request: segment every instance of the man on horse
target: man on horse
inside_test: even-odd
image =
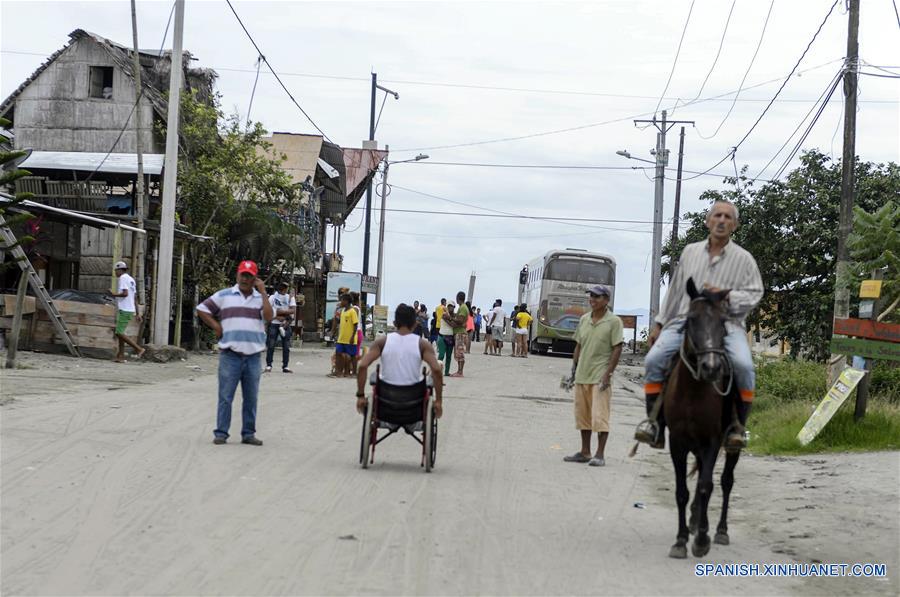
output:
[[[737,403],[738,422],[731,429],[725,441],[726,448],[746,448],[744,429],[754,395],[755,383],[754,365],[743,322],[748,313],[756,307],[763,295],[762,279],[755,259],[749,252],[730,239],[740,222],[737,207],[728,201],[716,201],[707,214],[706,223],[709,233],[707,240],[689,244],[685,247],[669,285],[663,306],[652,327],[648,340],[651,348],[645,358],[645,395],[647,413],[651,418],[654,405],[660,397],[664,382],[671,369],[672,358],[682,345],[685,321],[692,300],[685,290],[687,280],[692,277],[697,286],[713,292],[730,289],[726,299],[728,318],[726,325],[725,349],[730,361],[734,384],[739,391],[740,399]],[[665,421],[660,403],[657,419],[658,428],[655,436],[647,426],[640,424],[635,434],[636,440],[661,449],[665,446],[664,433]]]

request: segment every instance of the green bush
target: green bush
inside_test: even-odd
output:
[[[870,396],[877,399],[881,399],[894,404],[900,403],[900,366],[896,363],[891,363],[881,362],[876,364],[871,372],[870,387]]]
[[[762,363],[757,365],[757,395],[764,400],[759,401],[761,408],[766,408],[779,403],[795,401],[817,402],[822,399],[826,391],[826,374],[823,364],[785,359]]]

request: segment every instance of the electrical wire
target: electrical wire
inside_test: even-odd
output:
[[[653,224],[657,222],[645,220],[617,219],[589,218],[560,217],[554,216],[535,216],[520,214],[486,213],[454,212],[414,209],[390,208],[385,208],[386,212],[457,216],[513,219],[519,219],[539,221],[548,221],[561,220],[581,222],[629,223],[642,224]],[[665,224],[665,221],[660,221],[659,224]],[[683,218],[679,221],[689,221]]]
[[[892,2],[897,22],[898,26],[899,28],[900,26],[900,12],[897,7],[896,0],[892,0]]]
[[[225,0],[228,6],[234,15],[239,24],[256,50],[258,55],[264,62],[278,82],[281,87],[293,103],[316,130],[328,141],[335,144],[321,128],[316,123],[302,107],[294,97],[265,56],[237,13],[230,0]]]
[[[383,92],[383,100],[376,120],[375,125],[373,130],[376,131],[380,122],[380,119],[388,96],[388,92]]]
[[[697,126],[694,127],[698,135],[702,139],[707,140],[715,137],[719,132],[731,114],[738,100],[744,84],[754,64],[762,44],[772,12],[774,6],[775,0],[771,0],[769,8],[755,50],[732,101],[731,105],[725,115],[712,134],[708,136],[704,136]]]
[[[716,66],[722,51],[724,43],[729,26],[737,0],[733,0],[729,11],[727,17],[720,40],[717,52],[710,68],[696,96],[690,101],[695,101],[701,96],[704,89]]]
[[[249,127],[250,122],[251,112],[256,90],[262,63],[262,58],[261,56],[257,58],[256,64],[257,68],[253,86],[252,89],[248,108],[246,122]]]
[[[824,26],[830,17],[840,0],[835,0],[799,58],[772,98],[756,120],[735,146],[718,161],[703,173],[709,172],[731,157],[733,157],[741,146],[760,123],[785,87],[787,83],[792,77],[810,49]],[[695,176],[683,178],[683,180],[690,180],[701,175],[695,175]]]
[[[658,113],[660,107],[673,77],[680,54],[682,46],[694,6],[696,0],[691,0],[691,2],[688,13],[686,18],[673,62],[665,87],[659,98],[654,114]]]
[[[648,116],[652,116],[656,112],[644,112],[624,117],[572,127],[516,136],[490,139],[478,141],[444,145],[392,149],[393,153],[446,149],[474,146],[521,140],[570,132],[616,123],[629,121]],[[694,102],[682,104],[682,107],[693,105],[715,100],[729,96],[737,92],[737,89],[714,96],[700,99]],[[840,58],[831,60],[822,64],[799,71],[798,74],[810,72],[844,60]],[[765,86],[782,80],[782,76],[743,88],[744,91]]]

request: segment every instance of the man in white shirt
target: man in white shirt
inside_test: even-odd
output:
[[[118,340],[118,351],[114,361],[118,363],[126,363],[124,351],[126,343],[133,348],[139,359],[146,350],[125,335],[125,330],[132,319],[136,317],[138,322],[141,318],[140,314],[136,314],[136,281],[127,273],[127,263],[120,261],[115,264],[115,274],[117,278],[117,292],[108,292],[109,296],[117,297],[117,313],[114,334]]]
[[[278,284],[276,293],[269,297],[275,316],[268,325],[267,334],[267,347],[265,372],[268,373],[272,371],[273,358],[276,345],[280,343],[282,347],[282,373],[292,373],[289,364],[290,348],[292,332],[292,322],[296,313],[297,304],[293,294],[288,294],[288,285],[285,281]]]
[[[495,354],[499,355],[503,346],[503,337],[507,321],[507,315],[505,311],[502,307],[502,300],[498,298],[492,311],[493,315],[491,322],[490,322],[495,349]]]

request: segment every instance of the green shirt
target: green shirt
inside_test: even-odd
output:
[[[453,318],[462,318],[464,323],[460,326],[453,326],[453,330],[454,334],[466,334],[466,321],[469,315],[469,308],[463,303],[459,305],[457,310]]]
[[[608,364],[614,347],[623,343],[623,324],[620,318],[607,309],[605,315],[595,324],[592,320],[592,313],[589,311],[580,318],[574,337],[576,343],[580,345],[580,354],[575,376],[575,383],[582,384],[599,384]]]

